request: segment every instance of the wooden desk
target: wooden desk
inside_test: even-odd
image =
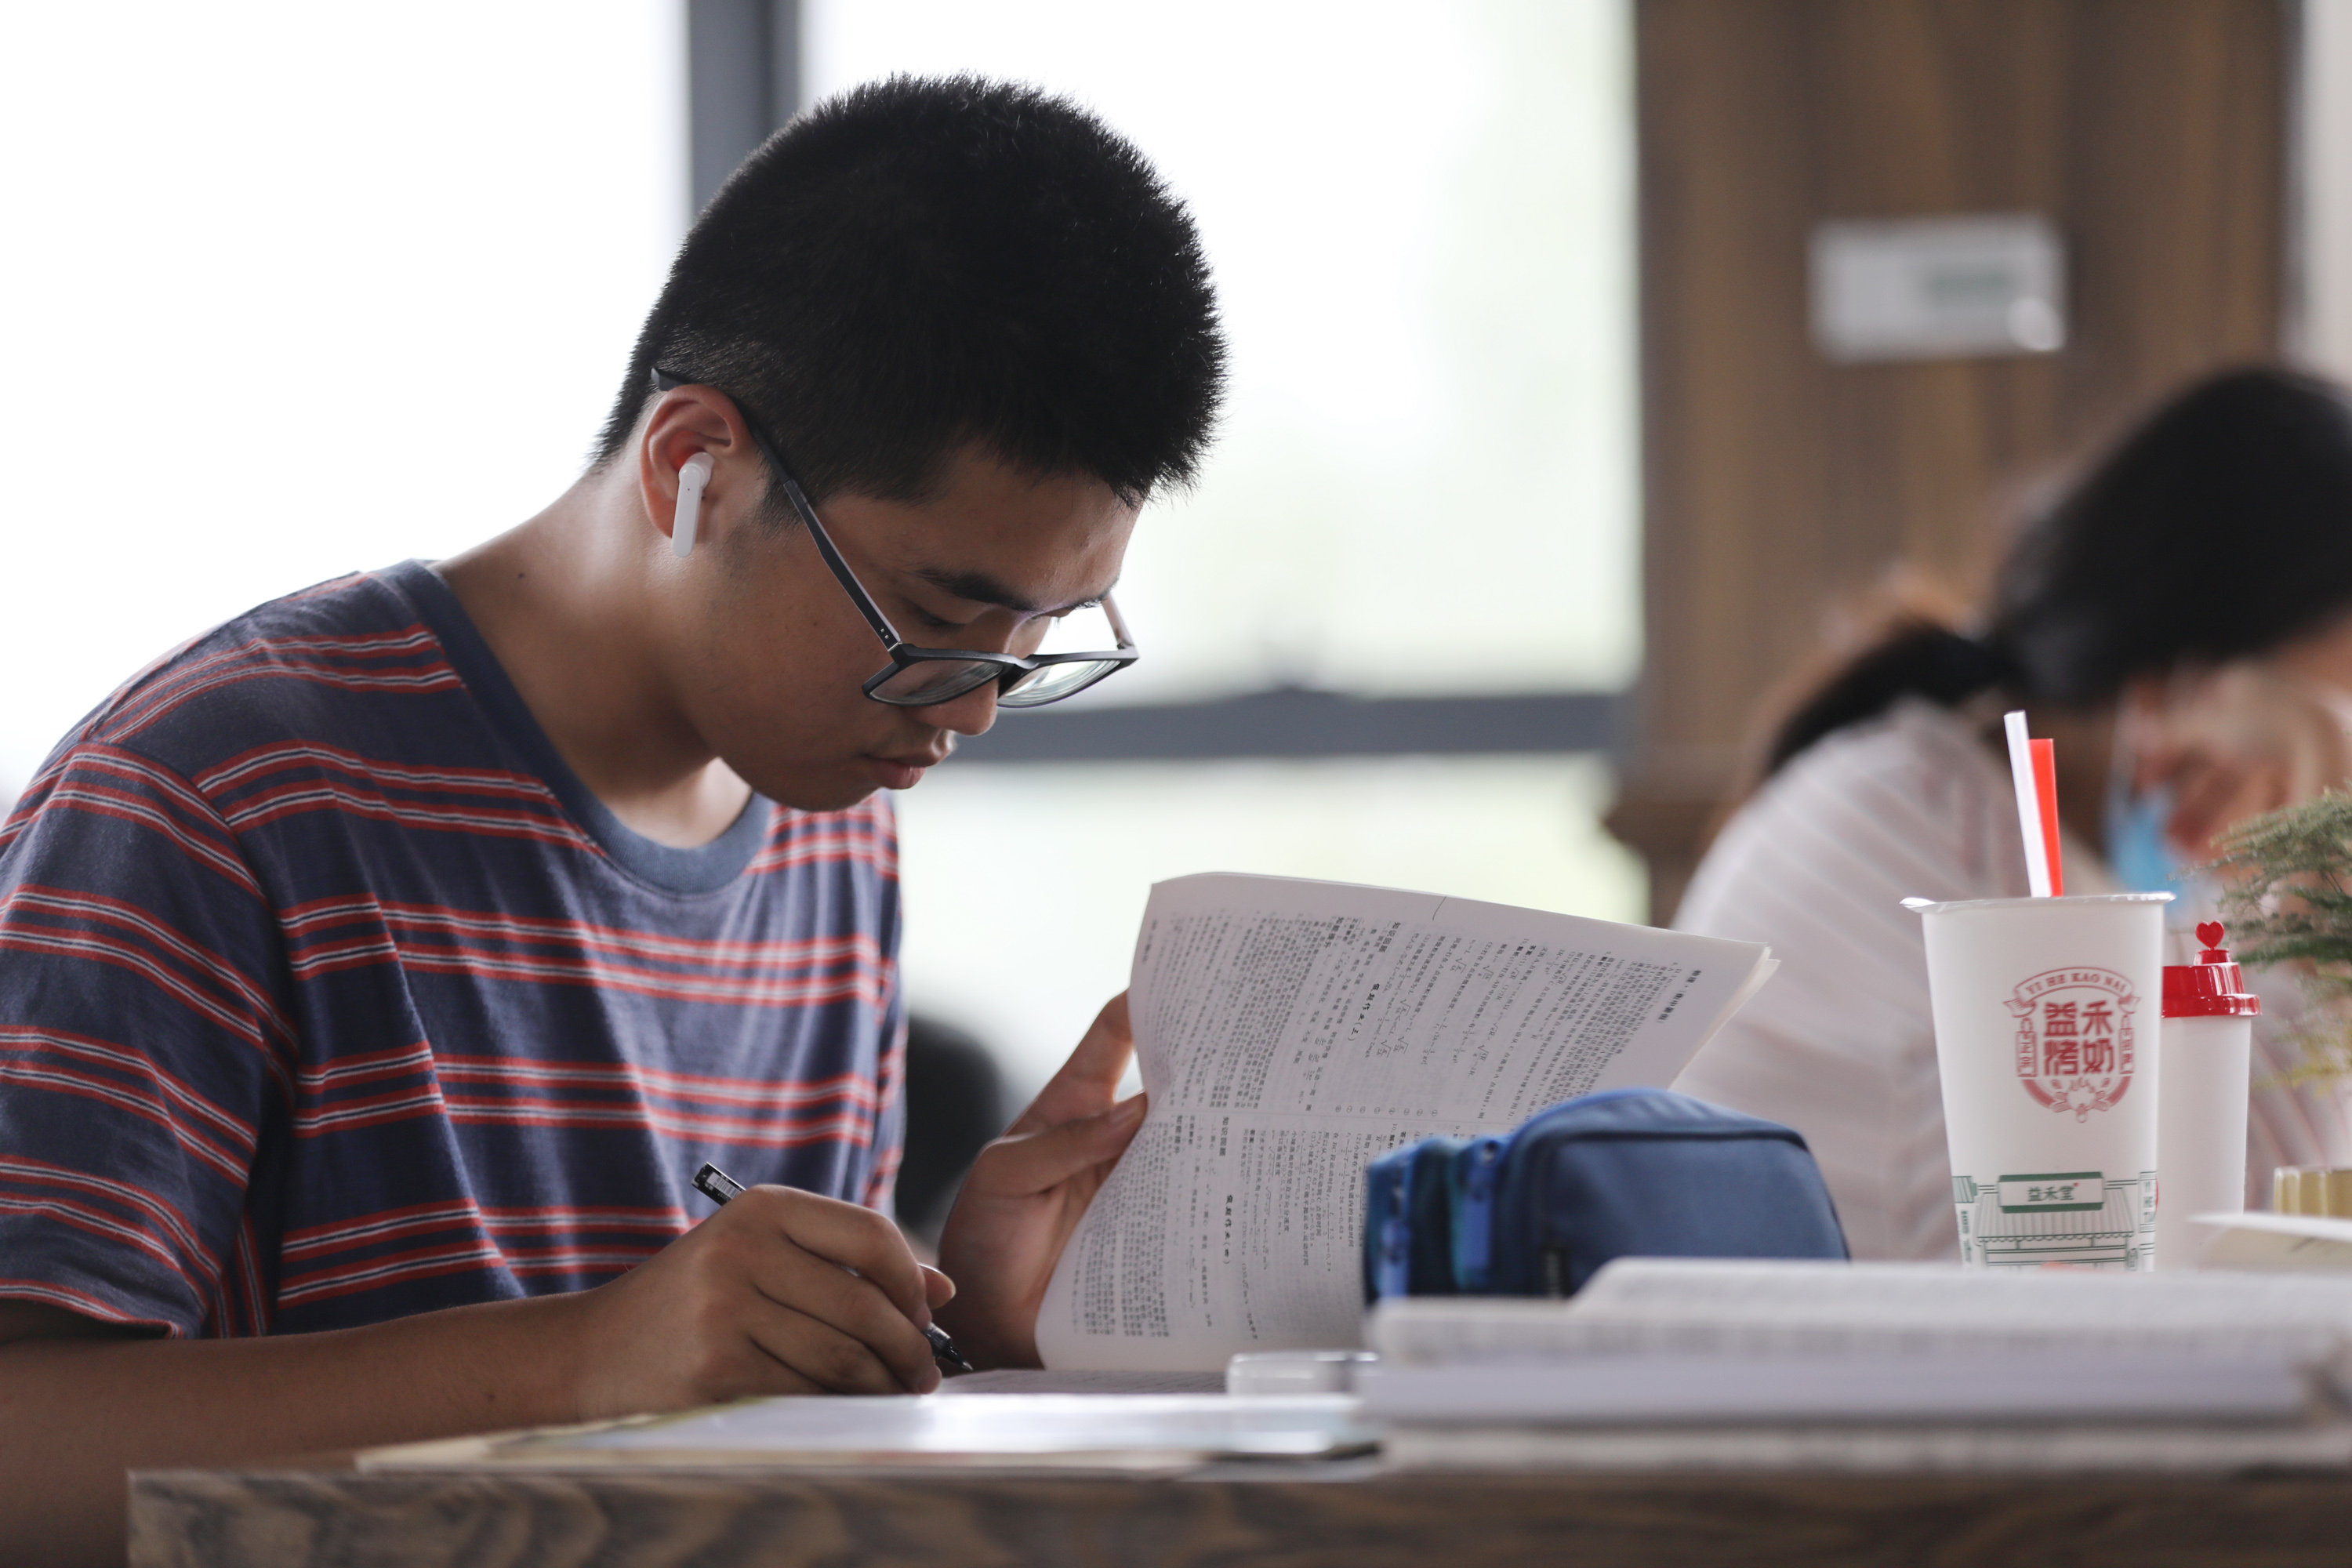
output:
[[[132,1563],[139,1568],[268,1568],[304,1563],[361,1568],[464,1563],[469,1568],[698,1568],[969,1564],[1147,1567],[1245,1563],[1271,1568],[1496,1568],[1508,1563],[1574,1563],[1579,1568],[1729,1563],[1859,1568],[1863,1565],[2296,1568],[2352,1563],[2352,1477],[2294,1475],[2238,1479],[2138,1476],[2033,1481],[1975,1477],[1396,1474],[1360,1462],[1327,1472],[1335,1479],[1236,1479],[1230,1470],[1179,1479],[1001,1472],[620,1470],[362,1473],[336,1469],[152,1473],[132,1478]]]

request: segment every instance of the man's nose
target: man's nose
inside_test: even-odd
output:
[[[996,718],[998,682],[991,680],[950,700],[910,710],[925,722],[940,729],[969,736],[980,736],[992,727]]]

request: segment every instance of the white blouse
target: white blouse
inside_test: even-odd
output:
[[[1950,710],[1916,700],[1818,742],[1788,764],[1736,814],[1704,858],[1675,921],[1679,930],[1769,944],[1782,967],[1690,1064],[1673,1087],[1699,1098],[1784,1123],[1803,1132],[1821,1164],[1856,1258],[1952,1259],[1958,1249],[1919,917],[1900,906],[1906,896],[1944,900],[2025,895],[2026,877],[2009,770],[1966,721]],[[2266,1009],[2256,1028],[2249,1141],[2249,1186],[2264,1193],[2274,1165],[2352,1163],[2352,1121],[2343,1084],[2285,1087],[2273,1081],[2302,1058],[2291,1025],[2299,1009],[2292,979],[2272,971],[2249,978]],[[2069,891],[2112,890],[2113,883],[2089,848],[2070,837],[2063,850]],[[2168,925],[2182,933],[2207,914],[2201,899],[2171,905]]]

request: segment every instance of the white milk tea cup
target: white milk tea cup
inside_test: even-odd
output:
[[[1940,1081],[1962,1259],[1969,1268],[2017,1268],[2058,1263],[2125,1270],[2149,1270],[2155,1263],[2163,917],[2168,892],[1905,903],[1922,915]]]

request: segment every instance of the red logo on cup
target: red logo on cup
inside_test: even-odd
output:
[[[2015,1069],[2024,1088],[2035,1100],[2055,1111],[2072,1110],[2080,1121],[2091,1111],[2108,1110],[2126,1093],[2135,1069],[2134,1013],[2138,1000],[2127,977],[2099,968],[2065,968],[2041,973],[2019,984],[2005,1004],[2016,1019]]]

